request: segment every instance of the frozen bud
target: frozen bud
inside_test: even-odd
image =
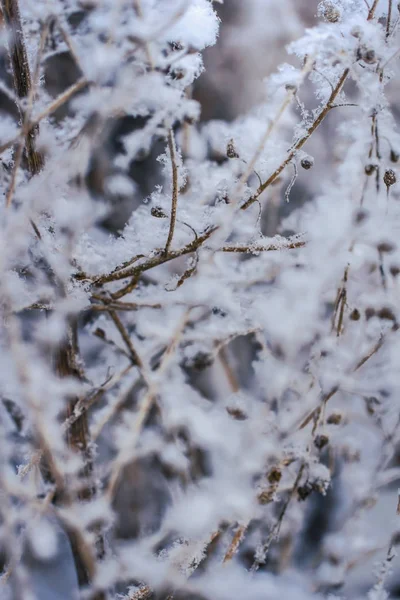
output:
[[[296,93],[297,91],[297,86],[293,84],[287,84],[286,83],[285,88],[287,92],[291,92]]]
[[[387,169],[384,174],[384,175],[383,179],[386,186],[388,188],[395,184],[397,180],[395,173],[392,169]]]
[[[164,212],[161,207],[157,206],[151,208],[151,214],[153,217],[160,218],[167,218],[167,216]]]
[[[318,10],[318,14],[324,18],[327,21],[331,23],[337,23],[341,18],[341,11],[337,3],[332,0],[323,0],[319,5]]]
[[[228,143],[226,153],[228,158],[232,159],[235,158],[239,158],[239,155],[235,147],[233,138]]]
[[[400,155],[398,151],[392,148],[390,154],[390,158],[391,162],[397,163],[399,161]]]
[[[314,164],[314,160],[313,157],[309,156],[307,156],[301,160],[301,165],[303,169],[308,170],[312,168]]]
[[[370,176],[376,171],[377,167],[375,164],[367,164],[365,167],[365,174],[368,176]]]
[[[327,423],[333,425],[337,425],[341,423],[342,419],[342,415],[339,413],[333,413],[327,417]]]
[[[324,448],[329,442],[329,439],[327,435],[321,434],[322,435],[317,435],[314,440],[314,445],[320,450]]]
[[[359,321],[361,316],[359,310],[356,308],[354,308],[350,315],[350,319],[354,321]]]

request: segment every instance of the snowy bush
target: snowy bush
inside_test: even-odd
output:
[[[203,121],[197,83],[204,69],[202,51],[215,44],[229,6],[206,0],[1,0],[2,74],[0,92],[1,209],[0,278],[2,320],[0,326],[0,540],[2,569],[0,597],[15,599],[248,600],[400,597],[392,571],[400,537],[398,496],[400,423],[400,201],[397,183],[400,154],[399,109],[400,5],[390,0],[328,0],[301,3],[296,0],[246,0],[244,26],[230,24],[223,52],[245,58],[240,73],[255,82],[254,62],[268,52],[269,77],[248,92],[251,107],[237,118]],[[245,105],[246,88],[233,76],[224,81],[235,108]],[[272,63],[292,37],[284,64]],[[300,11],[312,18],[312,27],[303,29]],[[222,74],[215,66],[214,83]],[[199,95],[207,103],[207,89]]]

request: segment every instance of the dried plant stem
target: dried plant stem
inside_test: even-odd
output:
[[[243,540],[245,534],[249,523],[243,524],[245,525],[240,525],[235,533],[231,542],[224,556],[223,563],[226,563],[230,561],[236,553],[242,540]]]
[[[173,237],[176,221],[178,197],[179,190],[178,187],[178,169],[176,161],[176,148],[174,136],[172,128],[168,132],[168,145],[170,156],[172,168],[172,200],[171,207],[170,224],[168,236],[165,248],[164,253],[167,256],[169,252]]]
[[[72,98],[75,94],[82,90],[90,84],[86,78],[81,78],[77,81],[61,94],[48,106],[37,116],[33,119],[29,125],[30,128],[34,127],[42,120],[48,116],[53,113]]]
[[[37,116],[26,125],[25,129],[20,131],[17,135],[0,146],[0,154],[15,144],[19,139],[21,135],[29,133],[45,118],[49,116],[71,99],[71,97],[89,85],[89,83],[85,78],[80,79],[61,94]]]
[[[251,572],[255,573],[264,562],[270,546],[273,541],[278,537],[283,520],[289,506],[296,492],[301,480],[305,467],[305,463],[303,462],[300,467],[294,483],[282,508],[277,521],[270,532],[266,541],[258,552],[253,564],[251,568]]]
[[[339,94],[349,73],[350,69],[346,68],[343,72],[334,88],[333,88],[328,100],[324,107],[323,107],[314,121],[303,136],[292,146],[283,162],[280,165],[271,175],[241,207],[242,210],[246,210],[250,206],[257,201],[259,197],[278,177],[295,156],[297,152],[301,149],[325,118],[334,105],[333,103]]]
[[[132,428],[130,449],[123,448],[115,458],[112,467],[111,473],[106,491],[106,495],[111,502],[113,500],[120,479],[123,468],[134,458],[136,445],[150,411],[156,399],[159,392],[159,383],[160,377],[166,369],[183,333],[191,310],[187,309],[184,314],[168,347],[162,357],[160,365],[157,370],[156,375],[151,380],[146,368],[142,368],[142,373],[148,388],[142,400],[136,415]]]
[[[304,241],[297,241],[291,242],[289,239],[287,244],[280,245],[276,244],[272,244],[268,246],[256,245],[252,246],[252,245],[247,246],[233,245],[224,246],[218,250],[220,251],[230,253],[255,253],[272,251],[276,251],[288,249],[295,249],[304,247],[307,243]]]
[[[12,65],[12,69],[16,94],[19,99],[27,98],[31,92],[32,88],[32,83],[28,59],[23,35],[23,31],[19,9],[18,0],[2,0],[2,7],[4,19],[7,27],[9,38],[9,52]],[[37,128],[33,127],[30,131],[25,133],[25,146],[28,168],[31,174],[35,174],[39,172],[43,165],[43,159],[40,153],[35,150],[35,139],[38,132]],[[21,114],[22,123],[24,123],[25,117],[24,111],[19,107]],[[9,196],[7,197],[8,205],[10,202]]]
[[[162,264],[191,253],[195,251],[205,244],[205,243],[218,228],[217,226],[209,229],[194,240],[178,250],[170,251],[166,256],[163,251],[145,260],[140,264],[134,267],[129,268],[121,267],[108,274],[102,275],[96,278],[93,283],[97,286],[100,286],[110,282],[130,278],[139,277],[142,273]],[[237,253],[245,253],[271,251],[276,251],[286,249],[293,249],[300,248],[306,245],[306,241],[289,238],[283,245],[273,244],[267,246],[257,245],[250,245],[246,246],[240,245],[229,245],[221,247],[218,251]],[[112,294],[112,298],[116,300],[124,295],[117,292]],[[141,256],[135,258],[127,262],[134,262],[145,257]],[[76,277],[81,278],[90,278],[81,273]]]
[[[302,429],[305,427],[314,419],[313,433],[315,432],[321,412],[322,408],[324,408],[329,400],[339,391],[340,387],[336,384],[327,394],[323,394],[320,405],[318,406],[309,413],[306,418],[302,420],[302,421],[298,427],[298,429]],[[373,356],[380,350],[383,345],[385,337],[381,336],[377,343],[373,347],[373,348],[358,361],[352,371],[353,373],[357,371]]]
[[[133,345],[130,337],[127,331],[118,315],[116,311],[110,309],[109,314],[111,318],[119,332],[128,350],[132,363],[137,366],[141,369],[143,368],[143,363]]]
[[[388,0],[388,11],[386,25],[386,38],[387,40],[390,34],[390,28],[392,15],[393,1],[394,0]]]
[[[369,11],[368,17],[367,20],[369,21],[373,19],[377,7],[379,3],[379,0],[374,0],[374,1]]]

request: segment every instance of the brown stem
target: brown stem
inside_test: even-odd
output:
[[[172,201],[171,208],[170,225],[167,242],[165,248],[164,253],[167,257],[172,241],[175,227],[177,210],[178,196],[178,170],[176,160],[176,150],[174,136],[171,128],[168,135],[168,144],[170,155],[172,167]]]
[[[31,91],[32,87],[32,83],[28,59],[24,40],[23,31],[19,9],[18,0],[2,0],[2,9],[9,36],[9,51],[12,68],[14,83],[14,87],[18,98],[21,99],[27,98]],[[29,172],[33,175],[38,173],[41,169],[43,165],[43,158],[41,154],[35,150],[35,141],[39,128],[35,127],[25,134],[25,150]],[[25,119],[24,112],[19,105],[22,123]]]
[[[386,25],[386,38],[387,40],[390,34],[390,29],[392,13],[393,4],[392,0],[388,0],[388,11]]]

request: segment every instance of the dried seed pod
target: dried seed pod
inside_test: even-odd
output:
[[[342,415],[339,413],[332,413],[332,414],[328,416],[327,421],[328,424],[337,425],[341,423],[342,419]]]
[[[153,217],[160,218],[167,218],[167,216],[164,212],[161,207],[157,206],[151,208],[151,214]]]
[[[383,179],[388,191],[391,186],[395,184],[397,180],[395,172],[391,169],[387,169],[384,174],[384,175]]]
[[[299,486],[297,490],[299,500],[303,501],[307,499],[308,496],[312,493],[313,489],[312,485],[308,482],[306,482],[303,486]]]
[[[350,315],[350,319],[353,321],[359,321],[361,316],[359,310],[356,308],[354,308]]]
[[[230,416],[232,416],[235,420],[242,421],[246,420],[248,418],[246,414],[240,409],[236,407],[226,407],[226,410]]]
[[[319,15],[323,17],[327,21],[331,23],[337,23],[341,18],[342,14],[340,9],[337,3],[332,0],[325,0],[319,3],[318,11]]]
[[[314,440],[314,445],[320,450],[324,448],[329,442],[329,438],[327,435],[321,434],[322,435],[317,435]]]
[[[365,173],[367,176],[371,176],[376,170],[377,169],[377,165],[371,164],[367,164],[365,167]]]
[[[258,494],[258,502],[262,505],[268,504],[272,501],[274,493],[274,490],[268,489],[270,490],[265,490]]]
[[[389,242],[382,242],[378,244],[377,249],[379,253],[392,253],[396,249],[395,245]]]
[[[309,156],[303,158],[300,163],[303,169],[308,170],[312,168],[314,164],[314,160],[313,157]]]
[[[377,59],[375,51],[373,49],[369,49],[362,53],[362,60],[367,63],[369,64],[373,64],[377,62]]]
[[[386,320],[390,320],[394,322],[396,322],[396,318],[391,308],[387,307],[383,307],[378,311],[377,316],[381,319]]]
[[[391,162],[397,163],[398,162],[400,157],[400,153],[396,150],[392,148],[390,154],[390,158]]]
[[[354,220],[355,224],[360,224],[363,222],[368,218],[369,214],[365,209],[358,209],[354,216]]]
[[[190,366],[199,371],[203,370],[209,367],[213,364],[214,360],[214,356],[210,353],[199,351],[193,358]]]
[[[228,158],[232,159],[235,158],[239,158],[239,155],[235,147],[233,138],[228,142],[227,147],[226,154]]]
[[[270,471],[267,476],[268,480],[271,484],[279,483],[282,477],[282,473],[280,469],[277,467],[273,467]]]
[[[390,268],[390,272],[393,277],[397,277],[399,275],[400,271],[400,267],[396,265],[392,265]]]

